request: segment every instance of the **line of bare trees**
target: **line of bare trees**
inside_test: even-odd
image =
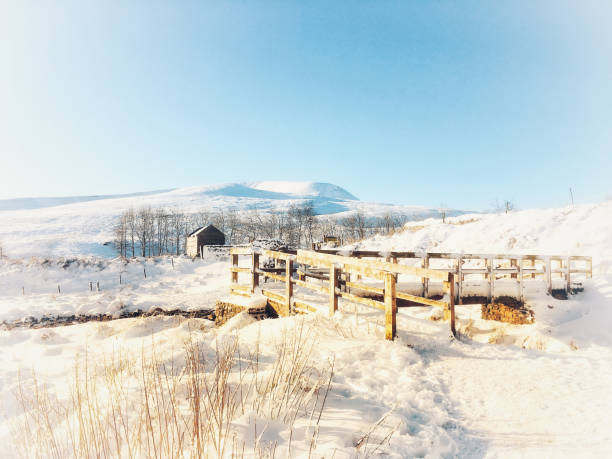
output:
[[[243,211],[231,210],[212,212],[204,209],[197,212],[187,213],[180,209],[143,207],[124,211],[119,217],[115,226],[114,246],[122,257],[148,257],[169,254],[178,255],[184,253],[186,238],[193,230],[211,223],[226,235],[226,244],[231,245],[249,243],[259,239],[269,239],[278,240],[290,247],[310,247],[313,242],[321,240],[324,235],[334,235],[347,242],[358,240],[377,234],[388,234],[402,227],[410,218],[406,215],[388,214],[381,217],[370,217],[361,212],[351,213],[344,217],[317,215],[312,202],[300,203],[283,210],[261,212],[257,210]]]

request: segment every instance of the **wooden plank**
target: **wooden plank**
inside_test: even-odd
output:
[[[519,288],[519,299],[522,303],[524,296],[524,287],[523,283],[524,279],[523,280],[522,264],[522,260],[519,260],[518,269],[519,271],[517,275],[518,276]]]
[[[269,258],[279,259],[284,260],[295,260],[296,256],[296,255],[289,253],[282,252],[265,249],[261,251],[261,254]]]
[[[463,258],[459,256],[458,261],[458,265],[457,269],[458,275],[458,299],[459,304],[462,304],[462,292],[463,274],[462,269],[463,271]]]
[[[286,276],[282,276],[271,272],[263,272],[262,274],[265,278],[269,278],[282,282],[286,282]]]
[[[259,266],[259,254],[254,252],[252,255],[252,280],[251,290],[253,293],[257,287],[258,289],[259,285],[259,272],[258,274]]]
[[[309,312],[317,312],[318,309],[310,304],[301,300],[295,300],[294,298],[293,303],[293,307],[297,309],[298,308],[303,309]]]
[[[566,293],[569,294],[571,290],[571,261],[570,257],[566,257]]]
[[[549,295],[553,294],[552,293],[552,267],[551,258],[546,259],[546,270],[547,290]]]
[[[299,276],[304,277],[309,277],[321,280],[328,280],[328,275],[325,275],[313,272],[309,270],[299,269],[297,271]]]
[[[314,284],[310,282],[303,281],[298,279],[294,279],[293,282],[294,284],[299,286],[305,288],[317,291],[325,294],[329,294],[329,288],[328,288],[324,286]]]
[[[385,304],[381,302],[372,299],[366,298],[361,297],[347,292],[341,292],[336,290],[337,295],[350,301],[354,302],[385,311]]]
[[[423,291],[423,297],[428,297],[429,293],[429,279],[426,277],[422,277]],[[429,267],[429,257],[427,253],[424,258],[422,263],[424,269],[428,269]]]
[[[253,249],[250,247],[232,247],[230,250],[230,255],[250,255],[253,253]]]
[[[338,287],[338,281],[339,273],[337,268],[335,264],[332,264],[329,268],[329,285],[328,289],[329,299],[329,315],[333,316],[338,309],[338,296],[336,290]],[[299,258],[299,252],[298,255]]]
[[[231,272],[236,273],[250,273],[252,272],[252,268],[250,267],[243,267],[231,266],[230,269]]]
[[[397,292],[396,295],[397,298],[402,299],[409,301],[431,306],[441,307],[443,308],[447,306],[447,303],[442,301],[436,300],[431,299],[417,296],[401,292]]]
[[[346,286],[365,291],[378,294],[384,294],[384,288],[375,287],[360,283],[352,282],[346,282]]]
[[[238,255],[236,254],[232,254],[231,257],[231,267],[234,268],[238,266]],[[230,269],[231,277],[231,283],[237,283],[238,281],[238,272],[232,271]]]
[[[384,302],[385,306],[385,338],[388,340],[393,340],[396,335],[396,316],[397,312],[396,295],[396,279],[394,273],[385,273],[385,280]]]
[[[384,279],[384,272],[411,275],[419,277],[427,277],[431,279],[444,280],[448,280],[449,271],[425,269],[417,267],[372,260],[356,260],[352,258],[333,255],[322,254],[317,252],[298,250],[298,262],[314,265],[318,264],[328,267],[334,264],[343,265],[343,270],[355,271],[369,277],[380,279]]]
[[[293,294],[292,272],[293,272],[293,259],[287,259],[286,264],[285,287],[286,305],[286,311],[287,315],[291,315],[291,301]]]
[[[454,276],[451,272],[449,280],[450,284],[449,305],[450,310],[451,330],[453,336],[457,336],[456,332],[455,317],[455,283]]]
[[[268,298],[272,299],[281,303],[284,304],[286,303],[286,299],[283,295],[270,291],[271,290],[262,289],[262,295],[266,296]]]

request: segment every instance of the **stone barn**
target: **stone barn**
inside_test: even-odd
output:
[[[188,235],[186,240],[185,253],[189,256],[195,257],[201,255],[202,249],[203,246],[218,245],[225,245],[225,236],[222,232],[212,225],[207,225],[197,229]]]

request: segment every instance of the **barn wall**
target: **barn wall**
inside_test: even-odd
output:
[[[189,256],[190,256],[194,257],[198,255],[198,240],[197,236],[191,236],[187,238],[186,242],[186,246],[185,253]]]

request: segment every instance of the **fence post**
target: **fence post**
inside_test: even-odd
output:
[[[286,259],[286,282],[285,286],[286,306],[286,312],[287,316],[291,315],[292,309],[291,307],[293,291],[292,275],[293,269],[293,259]]]
[[[462,300],[462,290],[463,274],[462,270],[463,258],[459,256],[458,261],[458,270],[457,268],[458,274],[458,303],[463,305]]]
[[[253,251],[252,256],[252,280],[251,293],[253,293],[258,286],[259,288],[259,272],[258,274],[259,266],[259,254]]]
[[[524,287],[523,280],[524,282],[523,275],[523,262],[522,258],[518,258],[516,263],[517,269],[517,275],[519,283],[519,299],[522,303],[524,300]]]
[[[494,257],[490,257],[488,261],[489,265],[489,296],[488,300],[490,304],[493,300],[494,296],[495,276],[495,265],[494,261],[495,261]]]
[[[338,268],[333,263],[330,267],[329,282],[329,298],[330,304],[329,315],[333,316],[338,309],[338,297],[336,291],[337,286],[338,288]]]
[[[232,254],[231,257],[231,261],[232,267],[237,267],[238,265],[238,255],[236,254]],[[231,283],[235,285],[238,281],[238,273],[232,270],[231,273]]]
[[[389,340],[393,340],[396,335],[396,316],[397,312],[396,295],[396,279],[393,273],[386,272],[385,275],[384,301],[385,305],[385,339]]]
[[[428,297],[428,283],[429,279],[427,277],[423,277],[422,279],[423,289],[423,297],[426,298]],[[423,259],[423,263],[422,264],[424,269],[429,269],[429,257],[427,253],[426,253]]]
[[[571,259],[568,255],[566,258],[566,293],[569,295],[571,291]]]
[[[552,261],[550,257],[547,257],[546,262],[546,266],[547,286],[547,290],[549,295],[552,295]]]
[[[456,337],[455,316],[455,297],[454,293],[455,287],[455,281],[453,273],[449,273],[449,304],[450,314],[451,330],[452,334]]]

